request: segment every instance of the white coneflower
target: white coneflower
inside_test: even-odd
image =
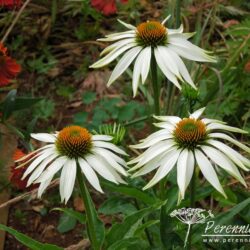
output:
[[[228,141],[249,153],[250,153],[250,148],[229,136],[226,132],[247,133],[246,131],[226,125],[225,123],[217,120],[204,118],[199,119],[205,108],[201,108],[186,118],[182,119],[175,116],[159,116],[154,117],[162,122],[155,124],[155,126],[162,128],[142,141],[140,144],[131,147],[141,149],[147,148],[147,150],[128,163],[137,165],[128,171],[140,170],[133,174],[133,177],[144,175],[158,168],[156,173],[144,189],[150,188],[162,179],[177,165],[177,180],[182,200],[184,197],[185,191],[194,173],[194,166],[198,165],[203,175],[214,188],[225,196],[226,196],[217,176],[214,166],[220,167],[239,181],[246,186],[246,184],[237,167],[242,169],[248,171],[250,166],[250,161],[239,153],[224,143],[220,141],[220,139]]]
[[[38,191],[39,198],[52,180],[55,174],[61,170],[60,183],[60,190],[61,200],[67,202],[72,194],[75,182],[77,169],[77,164],[79,164],[82,172],[90,184],[99,192],[103,192],[96,174],[97,173],[107,180],[117,184],[124,182],[119,175],[127,176],[127,174],[123,167],[126,167],[126,162],[116,154],[126,155],[126,153],[118,147],[111,143],[112,137],[105,135],[91,135],[88,130],[79,126],[67,126],[58,133],[51,134],[43,133],[31,134],[31,137],[37,140],[48,143],[49,144],[16,161],[18,162],[23,162],[20,166],[25,165],[30,162],[31,163],[24,174],[23,178],[29,177],[27,186],[33,183],[40,183]]]
[[[167,17],[162,23],[155,21],[149,21],[141,23],[136,27],[130,24],[127,24],[119,20],[119,22],[129,29],[128,31],[107,35],[106,38],[99,39],[99,41],[110,42],[116,42],[103,50],[101,54],[104,57],[89,67],[95,68],[99,68],[107,65],[121,55],[124,54],[114,69],[108,82],[108,86],[112,84],[130,65],[135,60],[133,72],[133,77],[132,84],[134,96],[136,95],[139,83],[145,84],[150,68],[152,57],[155,57],[157,64],[165,76],[181,90],[181,87],[178,80],[185,81],[194,88],[196,88],[185,65],[180,57],[199,62],[215,62],[215,59],[206,51],[188,41],[188,39],[194,35],[194,33],[183,33],[183,26],[181,25],[179,29],[169,29],[164,26],[169,17]]]

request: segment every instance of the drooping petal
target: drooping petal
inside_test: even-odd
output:
[[[93,145],[97,147],[106,148],[111,150],[119,154],[123,155],[127,155],[127,153],[126,152],[122,150],[118,147],[111,143],[102,141],[93,141]]]
[[[110,52],[114,50],[117,50],[121,48],[126,45],[134,42],[134,38],[131,38],[127,39],[121,40],[110,45],[103,50],[100,54],[100,56],[103,56]]]
[[[209,133],[209,137],[214,138],[218,138],[226,140],[234,144],[240,148],[244,150],[249,153],[250,153],[250,148],[246,146],[238,141],[227,135],[222,133]]]
[[[216,130],[224,130],[232,132],[239,133],[247,134],[248,132],[244,130],[234,127],[218,123],[219,124],[215,123],[210,123],[207,127],[207,131]]]
[[[247,185],[239,172],[237,168],[231,160],[226,157],[226,155],[221,152],[220,151],[208,146],[203,146],[201,147],[204,152],[215,164],[219,166],[233,176],[238,180],[245,186]]]
[[[154,49],[154,53],[156,60],[157,64],[161,70],[162,72],[167,78],[168,79],[177,87],[180,89],[181,89],[181,87],[175,75],[171,72],[167,66],[166,64],[165,66],[165,62],[162,57],[162,56],[159,52],[157,48]]]
[[[140,51],[143,48],[138,46],[131,49],[126,53],[125,53],[116,66],[113,71],[107,84],[109,86],[127,69],[133,61]]]
[[[120,40],[120,39],[135,38],[136,35],[135,32],[131,32],[125,31],[127,32],[122,32],[119,34],[113,34],[105,38],[96,39],[99,41],[108,42],[110,42]],[[124,34],[121,34],[122,33]]]
[[[42,161],[42,162],[33,172],[29,178],[27,184],[27,186],[29,186],[41,175],[43,171],[50,162],[54,160],[54,159],[58,157],[58,154],[56,153],[49,156],[49,157]]]
[[[244,157],[236,151],[230,147],[223,143],[222,142],[211,139],[210,139],[206,141],[208,144],[213,146],[217,148],[217,149],[221,151],[237,165],[241,168],[246,171],[249,171],[249,169],[244,166],[244,162],[246,162],[241,160],[244,159]],[[249,160],[247,159],[245,157],[245,160]],[[249,162],[250,164],[250,161]]]
[[[195,150],[195,157],[198,165],[203,175],[212,186],[218,191],[226,197],[227,197],[220,183],[216,173],[213,167],[210,162],[204,154],[199,150]]]
[[[184,149],[180,154],[178,158],[177,165],[177,184],[178,184],[182,200],[185,196],[186,184],[186,177],[188,170],[187,168],[188,164],[188,150],[186,149]]]
[[[168,47],[169,49],[173,50],[180,56],[190,60],[201,62],[216,62],[216,61],[213,57],[208,55],[202,50],[199,52],[190,50],[190,49],[182,47],[183,46],[172,45],[174,44],[169,44]]]
[[[76,165],[76,161],[77,160],[73,159],[74,160],[68,159],[63,166],[60,178],[60,188],[59,186],[60,191],[61,201],[67,203],[72,194],[75,182],[76,176],[76,170],[77,172]]]
[[[39,198],[41,198],[42,195],[51,182],[53,177],[50,178],[45,181],[41,182],[41,184],[39,186],[37,196]]]
[[[118,182],[114,176],[110,171],[105,168],[103,162],[96,156],[91,154],[86,156],[85,159],[92,168],[105,179],[115,183],[118,184]]]
[[[22,178],[23,179],[25,179],[28,175],[29,174],[37,167],[39,166],[42,161],[51,155],[55,154],[56,153],[54,149],[46,149],[48,150],[44,150],[42,154],[37,157],[29,166],[25,172]]]
[[[170,155],[166,157],[166,161],[159,168],[154,176],[151,180],[143,189],[144,190],[149,188],[153,186],[166,176],[172,169],[175,165],[177,161],[181,150],[177,149],[171,151],[171,155]]]
[[[181,121],[181,118],[176,116],[155,116],[154,114],[154,118],[161,121],[168,122],[172,123],[174,125],[180,121]]]
[[[107,150],[100,148],[94,148],[93,151],[94,153],[99,155],[100,157],[105,159],[114,169],[123,175],[125,176],[129,175],[127,173],[122,166],[119,165],[111,156],[108,152]]]
[[[103,193],[103,191],[100,185],[99,180],[96,174],[89,164],[84,159],[80,158],[78,160],[82,171],[85,176],[90,184],[98,191],[102,193]]]
[[[90,66],[90,68],[99,68],[105,66],[110,63],[127,50],[132,48],[136,46],[136,43],[130,43],[128,44],[123,46],[123,47],[116,49],[113,50],[108,54],[104,57],[99,60]]]
[[[40,176],[35,182],[35,183],[39,183],[45,181],[50,178],[52,177],[61,169],[68,159],[67,157],[63,156],[62,156],[58,158],[53,162],[50,165]]]

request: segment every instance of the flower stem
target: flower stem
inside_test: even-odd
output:
[[[157,66],[155,56],[153,51],[152,51],[151,68],[151,76],[152,82],[151,82],[153,90],[154,108],[155,115],[159,115],[160,113],[160,89],[157,76]]]
[[[196,183],[195,168],[193,174],[191,181],[190,190],[190,208],[195,208],[195,195]],[[191,249],[192,233],[192,225],[190,225],[188,239],[188,243],[187,248],[188,250]]]
[[[82,197],[84,203],[87,221],[87,229],[90,241],[91,241],[91,245],[94,250],[99,250],[98,245],[95,229],[94,221],[93,219],[95,215],[94,215],[96,211],[93,210],[94,207],[93,204],[92,200],[85,183],[83,177],[82,173],[81,175],[81,170],[78,162],[77,165],[77,178],[80,190],[80,193]]]

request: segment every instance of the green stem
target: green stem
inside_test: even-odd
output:
[[[143,117],[133,120],[122,125],[125,126],[130,126],[143,121],[147,120],[151,118],[151,116],[143,116]]]
[[[82,176],[81,171],[79,164],[78,162],[77,165],[77,180],[79,185],[80,191],[85,207],[85,211],[86,213],[88,234],[90,239],[92,248],[95,250],[99,250],[97,241],[96,232],[94,231],[95,225],[94,227],[94,222],[93,218],[94,218],[95,211],[93,211],[93,207],[91,203],[92,202],[91,197],[89,193],[83,178],[83,174]]]
[[[195,168],[193,174],[191,181],[190,188],[190,208],[195,208],[195,195],[196,183],[195,178],[196,180],[195,172]],[[191,249],[192,233],[192,225],[190,225],[188,239],[188,244],[187,249],[189,250]]]
[[[157,72],[157,66],[155,56],[153,50],[152,51],[151,68],[151,74],[152,82],[151,82],[153,90],[154,108],[155,115],[159,115],[160,113],[160,88],[158,83]]]
[[[180,28],[179,27],[181,23],[181,0],[177,0],[176,3],[176,12],[175,10],[176,14],[176,28]]]

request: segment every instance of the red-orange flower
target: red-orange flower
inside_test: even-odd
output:
[[[20,65],[15,62],[17,61],[13,59],[7,55],[7,48],[4,47],[3,44],[0,43],[0,87],[2,87],[10,84],[10,81],[15,78],[20,71],[21,71],[21,67]]]
[[[110,15],[115,14],[117,12],[116,1],[114,0],[91,0],[91,4],[93,8],[94,8],[102,13],[107,16]],[[129,0],[122,0],[119,2],[125,3]]]
[[[28,165],[25,165],[19,168],[15,168],[18,167],[14,164],[11,168],[11,172],[10,181],[13,186],[20,190],[22,190],[26,189],[27,183],[29,176],[22,180],[22,177]],[[22,150],[18,149],[17,148],[13,155],[13,160],[15,161],[25,156],[26,155]],[[28,190],[31,190],[37,186],[33,185],[29,187]]]
[[[16,7],[20,7],[22,3],[22,0],[0,0],[0,7],[6,7],[11,9]]]

